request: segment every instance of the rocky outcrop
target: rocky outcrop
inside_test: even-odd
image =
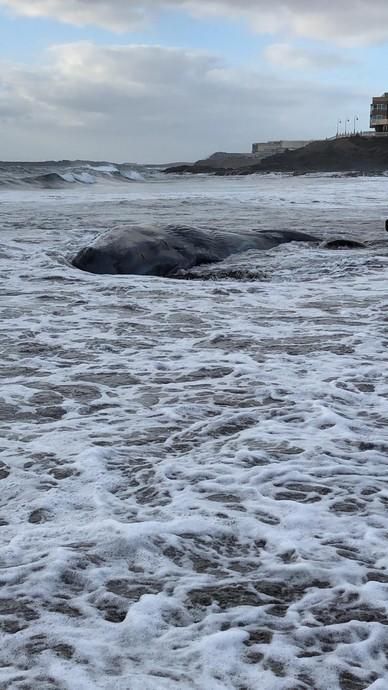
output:
[[[257,164],[261,157],[252,154],[218,152],[213,154],[208,158],[199,160],[193,164],[186,164],[173,166],[169,166],[164,171],[168,173],[191,173],[193,174],[226,172],[233,173]]]

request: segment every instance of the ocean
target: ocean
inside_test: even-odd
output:
[[[155,168],[65,163],[0,165],[1,386],[0,403],[0,689],[25,690],[386,690],[388,637],[387,467],[388,435],[387,325],[388,321],[388,236],[383,229],[388,212],[387,177],[254,175],[246,177],[166,176]],[[289,243],[267,251],[251,251],[191,272],[189,280],[152,277],[95,275],[77,270],[70,262],[77,251],[106,229],[132,223],[160,226],[177,222],[204,228],[283,230],[296,229],[327,239],[346,237],[364,242],[366,248],[330,251],[321,244]]]

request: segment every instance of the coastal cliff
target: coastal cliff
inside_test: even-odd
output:
[[[247,157],[247,161],[239,167],[224,165],[216,165],[217,160],[214,156],[191,165],[179,166],[167,169],[166,173],[214,173],[218,175],[247,175],[262,172],[293,172],[301,174],[311,172],[333,172],[380,173],[388,169],[388,137],[365,137],[356,135],[351,137],[312,142],[304,147],[295,150],[273,155],[257,162],[251,157]],[[227,154],[222,154],[225,156],[224,160],[227,164]]]

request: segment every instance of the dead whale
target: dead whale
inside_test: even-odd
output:
[[[99,274],[133,274],[172,277],[179,271],[186,270],[198,265],[219,262],[231,255],[254,249],[266,250],[283,243],[296,241],[309,242],[320,242],[319,238],[301,232],[289,230],[273,231],[265,231],[251,230],[243,232],[223,231],[215,228],[206,230],[182,225],[170,225],[161,229],[134,225],[116,228],[104,233],[88,246],[80,250],[71,262],[74,266],[84,271]]]
[[[322,247],[328,249],[357,249],[366,248],[365,244],[361,242],[347,238],[336,238],[327,241],[322,244]]]

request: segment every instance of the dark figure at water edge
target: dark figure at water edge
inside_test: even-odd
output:
[[[219,262],[233,254],[254,250],[267,250],[283,243],[295,241],[310,242],[318,242],[319,238],[301,232],[288,230],[276,231],[263,231],[253,230],[242,232],[231,232],[210,228],[206,230],[185,226],[170,225],[162,229],[156,229],[151,227],[133,226],[120,227],[109,231],[100,236],[90,245],[80,251],[72,261],[73,265],[82,270],[99,274],[133,274],[172,277],[182,270],[186,270],[198,265]]]

